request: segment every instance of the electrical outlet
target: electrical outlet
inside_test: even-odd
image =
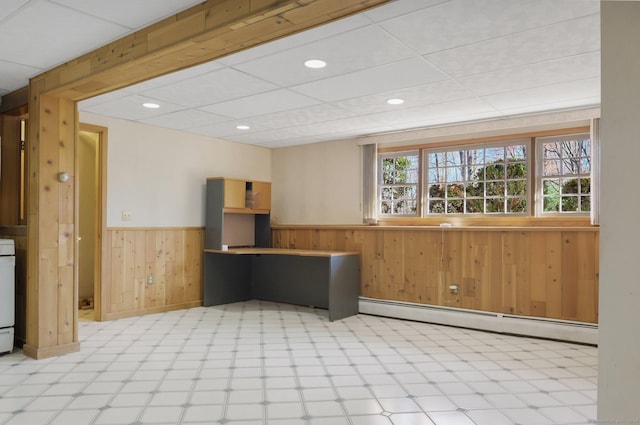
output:
[[[459,286],[456,284],[452,284],[448,286],[451,294],[453,295],[457,295],[459,291]]]
[[[150,274],[148,274],[147,279],[147,284],[149,285],[153,284],[153,276],[150,272]]]
[[[123,210],[122,213],[122,221],[131,221],[132,219],[132,211],[130,210]]]

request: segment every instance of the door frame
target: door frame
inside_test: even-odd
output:
[[[106,286],[102,284],[106,279],[104,256],[106,249],[104,236],[106,232],[106,206],[107,182],[107,165],[108,129],[105,127],[80,122],[78,130],[98,134],[98,146],[97,153],[98,157],[97,168],[97,186],[96,199],[97,203],[96,212],[97,233],[95,241],[94,252],[94,321],[103,321],[103,291]],[[75,261],[75,276],[74,280],[76,299],[78,299],[79,278],[79,262]],[[76,219],[76,223],[79,223],[79,184],[77,181],[76,186],[76,209],[75,213]],[[76,157],[76,176],[78,176],[79,164],[78,154]],[[75,247],[76,251],[75,258],[78,259],[78,240],[76,239]],[[76,153],[79,141],[79,135],[76,139]]]

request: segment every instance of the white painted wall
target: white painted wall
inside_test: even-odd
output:
[[[272,221],[281,224],[362,224],[361,192],[362,194],[361,148],[352,140],[345,140],[274,149],[272,153]]]
[[[207,177],[231,177],[271,181],[271,150],[153,126],[82,112],[80,122],[108,127],[107,203],[107,227],[180,227],[205,226],[205,181]],[[122,221],[122,210],[132,211],[132,221]]]
[[[637,195],[637,171],[640,154],[640,59],[638,48],[640,44],[640,2],[601,1],[602,60],[601,177],[600,316],[598,391],[598,423],[627,425],[640,423],[640,313],[640,275],[638,271],[640,228],[638,221],[640,199]]]

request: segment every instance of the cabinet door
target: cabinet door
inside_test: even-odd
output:
[[[246,186],[246,182],[243,180],[238,180],[224,179],[224,208],[245,208]]]
[[[271,198],[271,183],[267,182],[252,182],[253,198],[253,204],[252,208],[259,210],[270,210]]]

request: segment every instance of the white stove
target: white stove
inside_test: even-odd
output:
[[[10,352],[13,350],[14,338],[15,308],[15,252],[14,241],[9,239],[0,239],[0,353]]]

